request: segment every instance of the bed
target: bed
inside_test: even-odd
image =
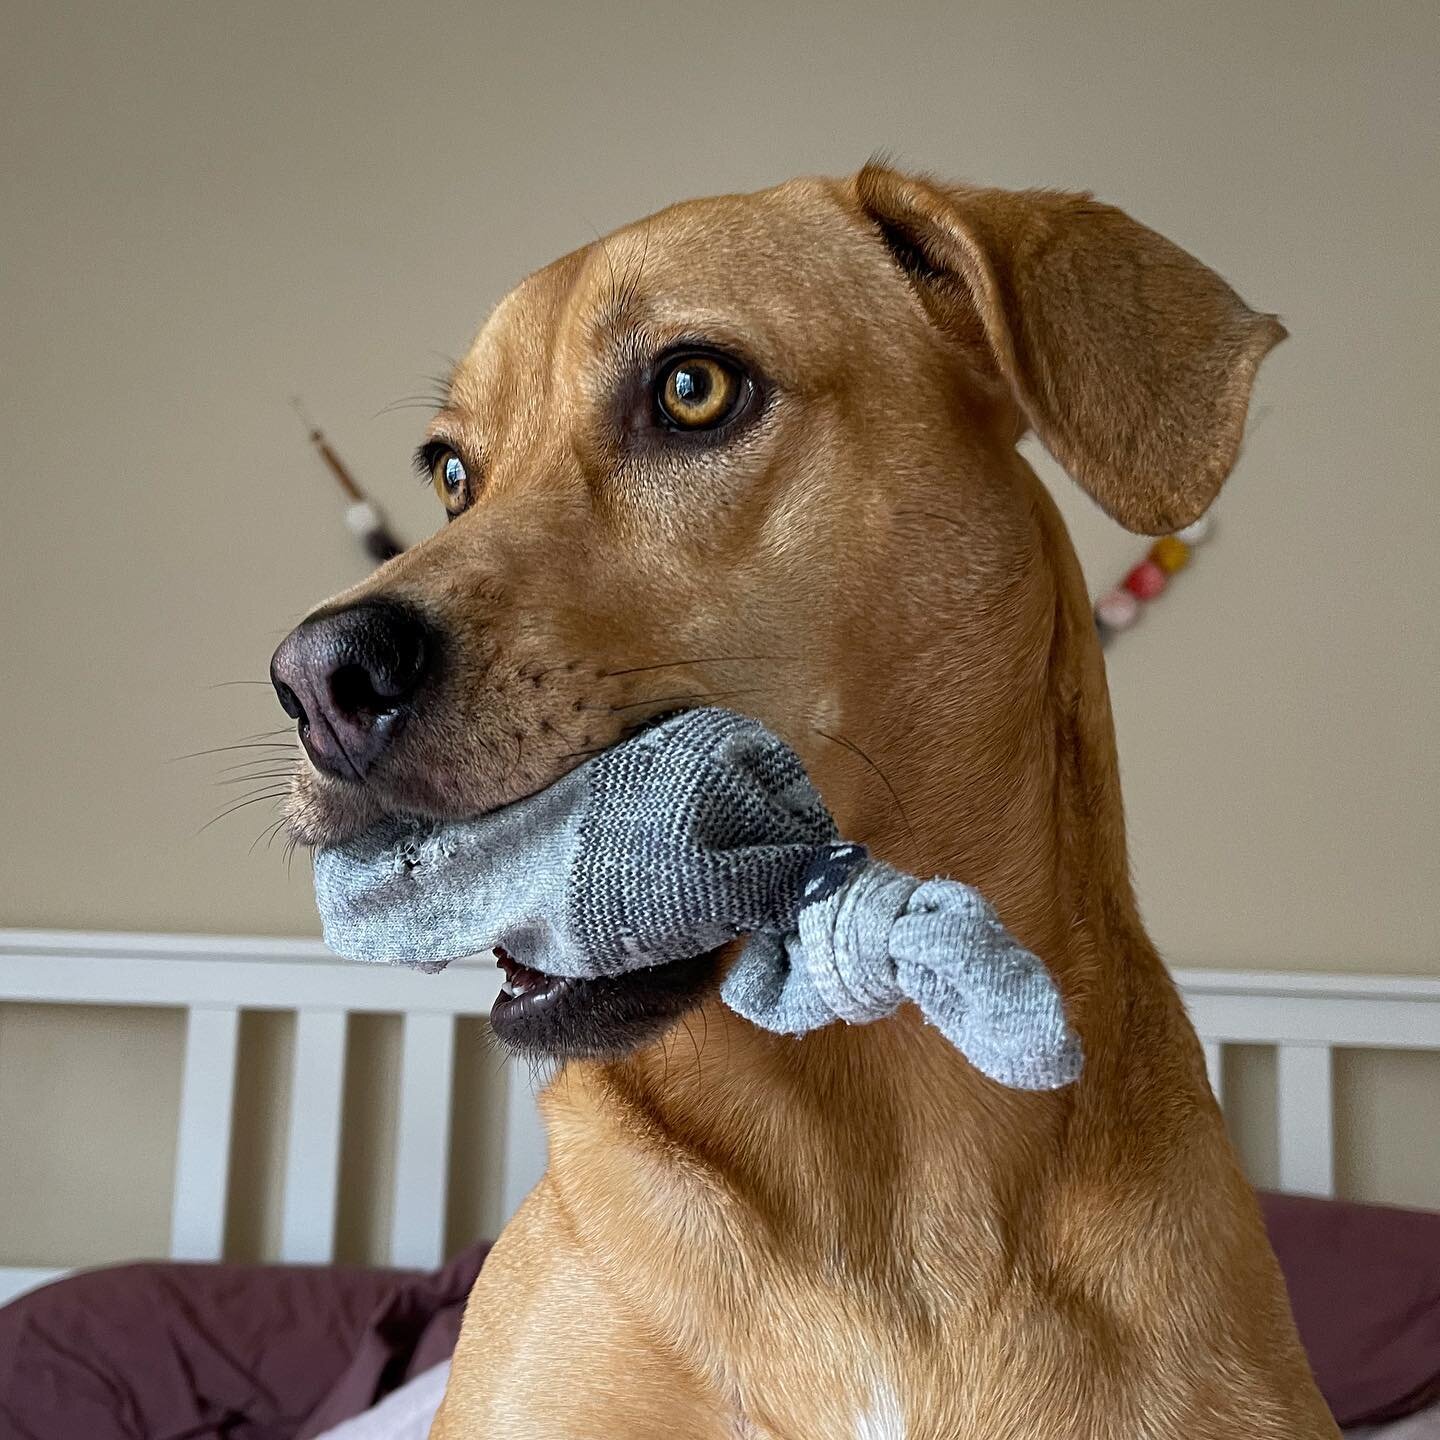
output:
[[[344,1403],[313,1414],[307,1434],[421,1434],[465,1290],[483,1258],[483,1246],[444,1256],[457,1020],[487,1013],[495,991],[494,967],[479,963],[453,965],[439,977],[341,962],[313,940],[0,930],[0,1004],[168,1007],[185,1012],[185,1038],[170,1215],[169,1260],[203,1268],[120,1273],[133,1304],[158,1275],[196,1277],[191,1303],[220,1275],[233,1297],[257,1268],[216,1266],[224,1257],[241,1016],[251,1010],[294,1012],[294,1040],[277,1275],[314,1305],[330,1274],[345,1277],[344,1320],[331,1327],[331,1342],[359,1348],[378,1332],[396,1334],[402,1312],[411,1330],[402,1359],[379,1354],[350,1389],[391,1395],[371,1416],[346,1421]],[[1311,1256],[1354,1242],[1395,1268],[1396,1244],[1422,1249],[1376,1292],[1413,1286],[1408,1308],[1422,1312],[1402,1341],[1416,1351],[1391,1379],[1388,1402],[1354,1399],[1345,1418],[1388,1421],[1387,1437],[1440,1435],[1440,1413],[1427,1411],[1426,1356],[1433,1328],[1435,1380],[1440,1385],[1440,1217],[1397,1211],[1377,1222],[1355,1206],[1324,1207],[1337,1185],[1335,1057],[1346,1050],[1440,1051],[1440,979],[1182,969],[1176,975],[1204,1045],[1209,1074],[1223,1109],[1229,1047],[1264,1047],[1274,1052],[1275,1189],[1297,1200],[1267,1199],[1267,1215],[1293,1289]],[[354,1273],[332,1267],[342,1140],[342,1085],[351,1016],[399,1015],[401,1043],[387,1269]],[[544,1146],[528,1067],[510,1064],[505,1071],[501,1211],[508,1216],[544,1168]],[[19,1255],[0,1268],[0,1305],[66,1275],[68,1266],[27,1265]],[[1326,1329],[1342,1363],[1353,1345]],[[219,1433],[279,1435],[279,1429]],[[1351,1295],[1348,1311],[1367,1302]]]

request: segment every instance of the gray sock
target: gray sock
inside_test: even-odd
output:
[[[722,985],[722,997],[735,1012],[772,1031],[798,1035],[838,1020],[866,1024],[910,1001],[983,1072],[1007,1086],[1053,1089],[1079,1076],[1080,1041],[1067,1024],[1059,992],[1043,963],[1009,936],[982,895],[960,882],[910,877],[840,841],[833,822],[793,751],[756,721],[719,709],[704,709],[673,716],[583,765],[541,793],[476,820],[442,825],[393,818],[343,845],[317,851],[314,881],[327,944],[349,958],[440,968],[450,960],[502,947],[518,962],[550,975],[595,979],[696,956],[745,934],[752,937]]]

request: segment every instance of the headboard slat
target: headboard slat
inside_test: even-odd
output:
[[[453,1015],[413,1013],[404,1016],[393,1208],[390,1239],[390,1264],[403,1267],[432,1268],[442,1261],[448,1185],[455,1035]]]
[[[1225,1103],[1223,1073],[1224,1047],[1222,1042],[1214,1040],[1205,1040],[1203,1044],[1206,1069],[1211,1089],[1217,1103],[1223,1112]]]
[[[1332,1048],[1327,1045],[1283,1044],[1277,1047],[1276,1084],[1280,1187],[1287,1192],[1333,1198],[1335,1191]]]
[[[327,1263],[333,1258],[337,1201],[347,1019],[346,1011],[307,1008],[297,1011],[281,1238],[281,1260],[290,1263]]]
[[[188,1009],[171,1215],[170,1256],[175,1260],[216,1261],[223,1257],[240,1012],[236,1006],[195,1005]]]

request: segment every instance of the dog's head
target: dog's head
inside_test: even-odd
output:
[[[418,455],[448,519],[445,527],[312,615],[277,650],[273,676],[305,746],[288,811],[293,834],[307,844],[338,840],[391,810],[449,819],[474,815],[532,792],[661,712],[711,702],[755,713],[802,754],[848,836],[878,844],[924,823],[936,787],[968,784],[1043,682],[1054,627],[1056,577],[1041,555],[1035,478],[1014,447],[1029,428],[1114,518],[1142,533],[1171,531],[1204,511],[1235,461],[1256,365],[1284,332],[1274,318],[1252,313],[1220,278],[1157,234],[1085,196],[948,187],[872,165],[850,181],[799,180],[759,194],[685,202],[565,257],[529,278],[497,307],[455,372]],[[660,1001],[655,987],[615,1042],[651,1032],[708,985],[714,967],[698,966]],[[908,785],[895,767],[963,732],[969,751]]]

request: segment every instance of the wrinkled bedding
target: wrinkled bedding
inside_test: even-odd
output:
[[[405,1440],[424,1435],[440,1393],[466,1298],[487,1250],[476,1245],[433,1274],[340,1267],[269,1267],[144,1264],[87,1272],[46,1287],[0,1311],[0,1437],[7,1440]],[[1261,1196],[1270,1235],[1288,1283],[1300,1333],[1323,1393],[1339,1423],[1355,1429],[1355,1440],[1440,1440],[1440,1214],[1281,1196]]]
[[[0,1310],[0,1436],[5,1440],[312,1440],[450,1357],[458,1334],[461,1311],[488,1247],[476,1245],[433,1274],[348,1267],[137,1264],[85,1272],[45,1287]]]
[[[1440,1401],[1440,1213],[1281,1195],[1261,1195],[1269,1236],[1285,1277],[1300,1336],[1322,1392],[1339,1424],[1346,1427],[1401,1419]]]

